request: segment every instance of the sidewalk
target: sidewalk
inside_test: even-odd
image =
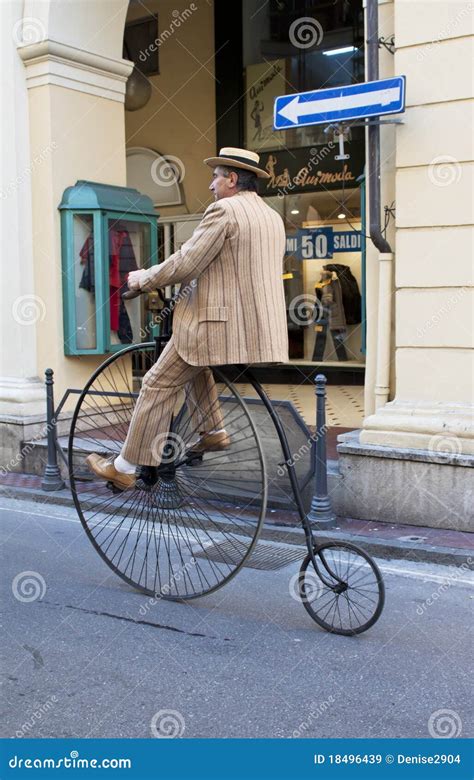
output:
[[[315,532],[321,541],[330,540],[345,541],[359,545],[372,555],[384,558],[395,558],[416,561],[425,561],[447,565],[466,565],[472,568],[474,561],[474,533],[398,524],[387,523],[339,517],[336,528]],[[74,502],[68,488],[52,492],[44,492],[41,487],[42,477],[17,473],[0,476],[0,502],[2,496],[42,503],[72,507]],[[263,539],[297,545],[306,543],[297,513],[276,509],[268,509],[264,528],[262,534]]]

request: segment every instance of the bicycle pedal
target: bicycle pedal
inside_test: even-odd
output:
[[[156,466],[140,466],[137,477],[137,482],[140,482],[139,488],[140,487],[145,490],[150,490],[151,487],[157,483],[158,477],[158,470]]]

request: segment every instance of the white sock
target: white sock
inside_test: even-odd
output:
[[[120,473],[127,474],[135,474],[136,466],[128,461],[120,455],[114,460],[114,466],[116,470]]]

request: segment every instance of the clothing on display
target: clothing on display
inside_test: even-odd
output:
[[[345,316],[346,324],[351,325],[361,323],[361,297],[357,281],[348,265],[332,263],[323,266],[324,270],[330,271],[336,274],[340,284],[342,296],[342,303]]]
[[[116,332],[121,343],[128,344],[133,342],[133,335],[130,320],[121,294],[128,289],[127,278],[129,272],[138,270],[136,259],[128,230],[122,223],[118,222],[109,230],[109,288],[110,324],[111,330]],[[95,292],[94,262],[94,244],[93,237],[89,235],[80,251],[80,261],[84,268],[79,287],[93,293]]]
[[[316,334],[312,360],[318,362],[323,361],[328,331],[330,331],[337,357],[341,361],[346,361],[348,358],[344,343],[346,336],[346,321],[343,303],[341,287],[337,274],[328,270],[323,270],[320,277],[320,282],[315,285],[315,289],[318,300],[318,305],[315,310]]]

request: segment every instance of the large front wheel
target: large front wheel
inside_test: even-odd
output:
[[[246,405],[233,385],[218,370],[214,371],[220,407],[231,442],[227,449],[195,455],[190,447],[198,438],[199,430],[205,430],[205,419],[195,423],[195,413],[190,413],[184,392],[177,402],[162,462],[157,470],[139,470],[136,486],[124,492],[115,492],[88,470],[84,460],[92,451],[104,456],[118,456],[124,442],[139,392],[140,378],[154,361],[154,344],[143,344],[125,349],[106,360],[93,375],[80,395],[72,420],[68,452],[70,483],[77,512],[88,536],[100,556],[119,577],[146,594],[173,600],[189,599],[213,592],[231,579],[243,565],[255,546],[265,517],[267,494],[267,483],[264,458],[258,434]]]

